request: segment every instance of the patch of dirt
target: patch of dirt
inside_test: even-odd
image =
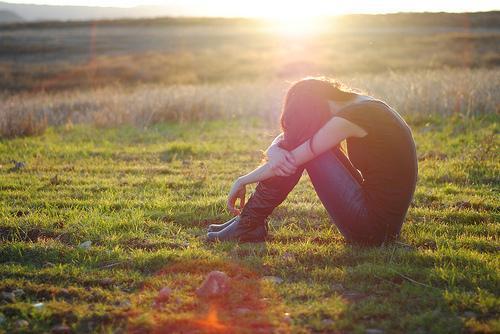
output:
[[[447,159],[448,158],[447,154],[441,152],[433,151],[429,151],[419,155],[418,160],[420,161],[431,160],[435,160],[442,161]]]
[[[6,226],[0,228],[0,240],[4,241],[8,241],[37,242],[43,239],[55,239],[68,244],[70,243],[70,237],[68,233],[58,231],[39,228],[32,228],[25,230],[18,228]]]
[[[17,217],[22,217],[30,215],[32,213],[28,210],[16,210],[18,211],[13,211],[12,214]]]
[[[435,240],[430,239],[426,239],[416,244],[416,247],[422,249],[436,250],[437,248],[437,244]]]
[[[500,208],[491,205],[480,203],[476,203],[468,201],[458,201],[452,205],[454,207],[460,210],[464,210],[471,209],[477,211],[483,211],[481,210],[488,211],[492,211],[497,210]]]
[[[184,249],[190,246],[187,242],[171,242],[163,241],[157,242],[151,241],[147,239],[137,238],[132,238],[124,241],[123,243],[127,248],[132,249],[141,249],[151,251],[155,251],[161,249]]]
[[[360,292],[352,291],[343,291],[341,295],[344,299],[352,303],[357,302],[358,302],[367,298],[368,298],[368,295],[365,294]]]

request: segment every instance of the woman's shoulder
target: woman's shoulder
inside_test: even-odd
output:
[[[360,95],[357,99],[340,110],[339,110],[336,116],[357,115],[363,117],[371,118],[369,116],[374,116],[373,113],[384,112],[390,112],[391,108],[387,103],[382,100],[370,96],[364,95]]]
[[[355,100],[351,107],[362,107],[366,108],[368,107],[373,108],[386,109],[390,110],[392,109],[387,102],[381,99],[373,97],[374,96],[364,95],[358,95],[358,97],[356,101]]]
[[[370,133],[378,132],[385,133],[387,128],[392,128],[396,127],[409,128],[407,124],[400,114],[384,101],[376,98],[368,97],[358,101],[359,102],[351,104],[338,112],[335,116],[340,117],[352,122],[366,130]]]

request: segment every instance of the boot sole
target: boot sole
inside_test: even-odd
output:
[[[237,216],[236,216],[232,218],[227,222],[222,224],[213,224],[209,225],[208,230],[208,232],[218,232],[222,230],[226,227],[230,225],[234,222],[236,221]]]
[[[269,236],[264,237],[260,238],[242,238],[226,240],[221,240],[216,237],[210,237],[208,233],[204,241],[212,243],[215,242],[224,242],[231,241],[229,242],[248,243],[259,243],[266,242],[269,238]]]

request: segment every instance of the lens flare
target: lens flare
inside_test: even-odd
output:
[[[226,332],[228,331],[228,327],[219,321],[217,306],[215,304],[211,304],[208,311],[207,316],[203,319],[197,321],[198,325],[203,328],[210,331],[221,332]]]

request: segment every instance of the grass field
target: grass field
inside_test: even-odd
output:
[[[295,79],[305,75],[347,76],[394,71],[441,70],[445,68],[494,68],[500,65],[500,12],[455,14],[437,13],[375,15],[357,15],[325,20],[320,31],[314,34],[297,35],[274,29],[256,20],[192,19],[172,19],[80,22],[52,22],[0,25],[0,90],[15,92],[29,91],[34,92],[102,87],[109,85],[139,85],[143,83],[200,85],[199,84]]]
[[[226,221],[225,196],[234,178],[258,163],[262,150],[277,132],[260,119],[198,122],[181,124],[156,124],[146,130],[127,126],[103,130],[87,125],[51,128],[41,136],[0,141],[0,262],[0,292],[15,292],[15,301],[3,293],[0,308],[0,332],[45,332],[60,324],[66,324],[77,332],[146,332],[169,333],[176,329],[188,333],[223,332],[261,333],[282,332],[307,333],[450,333],[469,332],[492,333],[500,331],[499,314],[499,215],[498,202],[500,162],[498,158],[498,115],[439,117],[412,124],[419,154],[419,182],[400,241],[380,248],[360,248],[345,244],[314,193],[306,174],[284,204],[275,210],[270,220],[272,239],[264,244],[203,243],[207,224]],[[231,287],[227,295],[211,301],[201,300],[193,293],[210,270],[222,270],[231,277]],[[172,299],[161,309],[152,308],[152,301],[163,286],[173,289]],[[87,241],[93,242],[89,249],[78,245]],[[284,281],[279,283],[264,276],[276,276]],[[15,168],[12,159],[22,163]]]
[[[0,333],[367,333],[500,333],[500,200],[499,118],[500,110],[500,11],[490,13],[358,15],[337,18],[312,35],[280,32],[251,19],[162,18],[147,20],[24,23],[0,26]],[[345,243],[316,196],[307,175],[270,218],[271,239],[262,244],[204,243],[207,225],[230,219],[225,207],[226,195],[235,178],[259,165],[263,151],[275,136],[283,97],[291,81],[307,75],[325,75],[384,100],[401,113],[413,129],[419,160],[419,182],[399,241],[379,248],[360,248]],[[217,269],[231,276],[229,293],[208,301],[194,293],[208,273]],[[162,308],[155,307],[154,301],[163,286],[174,291]]]

